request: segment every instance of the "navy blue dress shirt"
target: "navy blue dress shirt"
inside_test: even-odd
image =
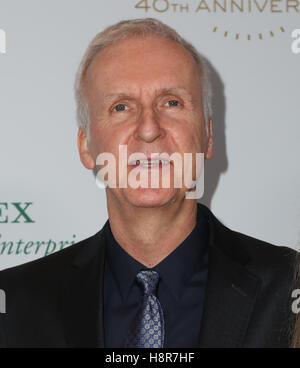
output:
[[[165,326],[165,348],[195,348],[199,346],[201,320],[203,311],[208,265],[208,220],[205,214],[199,211],[198,205],[197,224],[185,240],[170,254],[152,269],[158,272],[160,276],[157,291],[157,296],[163,309]],[[136,281],[136,275],[142,270],[148,269],[132,257],[117,243],[113,236],[108,222],[107,230],[106,255],[104,277],[104,325],[105,347],[112,348],[123,347],[129,328],[139,309],[143,295],[143,290]]]

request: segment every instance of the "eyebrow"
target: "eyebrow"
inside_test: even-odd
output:
[[[172,87],[168,88],[161,88],[156,90],[155,92],[156,96],[158,96],[162,94],[175,94],[184,92],[187,96],[191,98],[191,96],[190,94],[185,87]],[[126,93],[119,92],[121,93],[115,92],[117,93],[111,93],[104,96],[104,102],[109,101],[116,98],[125,98],[132,99],[133,97],[133,95]]]

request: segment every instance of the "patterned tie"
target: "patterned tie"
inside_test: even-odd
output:
[[[143,286],[144,292],[142,304],[141,308],[138,313],[136,318],[131,326],[125,343],[125,347],[132,348],[162,348],[164,341],[164,321],[162,309],[158,299],[155,295],[157,285],[159,278],[159,274],[154,271],[142,271],[137,274],[137,281]]]

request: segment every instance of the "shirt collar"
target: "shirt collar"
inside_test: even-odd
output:
[[[106,253],[106,258],[114,277],[117,284],[123,300],[126,299],[137,274],[146,267],[136,260],[125,251],[118,243],[115,239],[111,231],[110,225],[108,221],[108,225],[106,229],[107,240]]]
[[[197,271],[202,269],[205,262],[205,257],[208,241],[208,216],[201,210],[200,206],[197,206],[197,220],[196,225],[192,231],[182,243],[171,253],[157,265],[151,269],[158,272],[160,277],[170,290],[174,297],[178,300],[182,294],[186,285],[190,279]],[[107,232],[107,260],[117,283],[123,300],[127,298],[129,292],[138,272],[146,267],[129,255],[118,243],[113,236],[108,221]]]
[[[208,239],[208,217],[200,210],[198,205],[197,214],[197,220],[196,225],[192,231],[182,243],[171,253],[157,265],[152,269],[158,272],[161,277],[176,299],[179,300],[192,276],[197,272],[202,270],[206,265],[206,259]]]

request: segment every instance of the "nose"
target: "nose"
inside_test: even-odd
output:
[[[148,109],[150,110],[145,110],[141,113],[134,135],[136,139],[141,139],[146,142],[150,143],[154,141],[163,135],[163,130],[161,127],[160,122],[158,117],[152,109]]]

